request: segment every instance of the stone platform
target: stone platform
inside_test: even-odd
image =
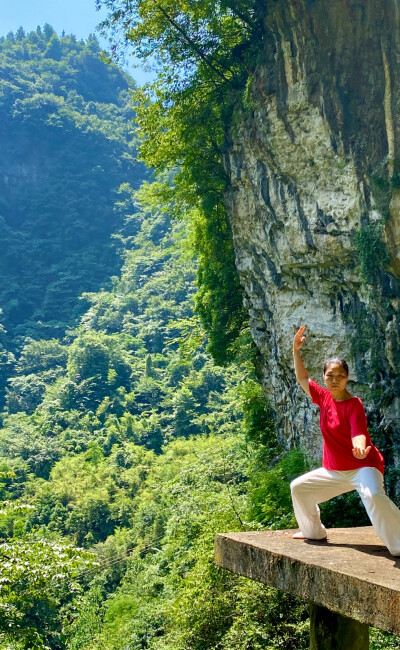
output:
[[[216,564],[235,573],[280,589],[356,621],[400,635],[400,558],[392,557],[370,526],[354,528],[328,530],[328,541],[292,540],[293,530],[217,534],[215,541],[215,558]]]

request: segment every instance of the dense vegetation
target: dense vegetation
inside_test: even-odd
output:
[[[25,36],[23,29],[1,41],[5,83],[2,88],[5,142],[17,152],[15,167],[10,170],[10,157],[2,156],[7,182],[3,207],[5,252],[1,299],[8,336],[2,330],[1,369],[6,387],[0,437],[1,497],[4,503],[0,520],[1,552],[5,561],[1,567],[0,636],[4,648],[125,648],[164,647],[261,647],[267,637],[277,647],[306,645],[306,614],[303,604],[215,569],[212,548],[215,531],[292,521],[287,481],[303,463],[297,454],[267,474],[261,469],[278,454],[268,409],[253,371],[254,348],[244,327],[232,355],[237,360],[226,368],[216,367],[207,350],[207,336],[194,311],[197,265],[192,252],[199,231],[193,219],[192,205],[182,210],[182,201],[165,181],[144,185],[138,194],[133,191],[138,172],[132,174],[131,109],[128,88],[135,86],[117,67],[98,61],[99,47],[94,37],[78,44],[72,36],[57,37],[49,25]],[[267,497],[272,481],[280,485],[277,504]],[[121,272],[108,281],[118,259],[123,261]]]
[[[2,96],[28,112],[14,129],[11,103],[1,105],[19,151],[23,132],[27,149],[40,142],[41,190],[17,184],[4,195],[5,249],[10,263],[4,266],[2,303],[9,335],[0,330],[0,370],[7,385],[0,437],[0,486],[3,505],[0,516],[0,648],[11,650],[38,648],[81,650],[212,650],[300,649],[309,647],[306,604],[216,568],[213,559],[213,536],[220,531],[294,526],[288,481],[306,468],[298,452],[283,455],[277,445],[269,410],[255,374],[256,352],[246,327],[234,266],[228,224],[220,202],[224,187],[218,147],[215,153],[215,186],[209,187],[210,176],[201,175],[199,146],[203,141],[209,154],[215,133],[203,130],[201,112],[196,113],[198,176],[182,160],[183,135],[169,133],[183,166],[135,192],[136,172],[132,179],[130,135],[132,113],[126,89],[134,85],[118,68],[99,62],[96,40],[78,44],[72,36],[57,37],[49,26],[25,36],[22,30],[1,40],[2,65],[9,68]],[[233,43],[232,66],[239,56],[244,30],[233,44],[236,21],[227,23],[224,57]],[[373,648],[400,647],[389,637],[377,634]],[[338,516],[333,505],[325,514],[331,524]],[[119,252],[122,268],[115,270],[115,246]],[[49,275],[46,254],[56,255]],[[33,82],[40,88],[32,109]],[[212,119],[219,130],[221,113],[212,113]],[[212,57],[222,50],[210,41]],[[158,134],[162,142],[172,121]],[[177,93],[189,89],[182,78]],[[190,58],[187,69],[196,74]]]
[[[1,570],[6,585],[2,603],[4,642],[16,648],[41,647],[42,640],[49,648],[127,648],[142,648],[261,647],[268,638],[273,647],[306,648],[307,639],[306,610],[289,598],[215,569],[212,550],[215,531],[292,523],[287,479],[302,469],[302,459],[295,454],[266,473],[263,468],[277,453],[271,420],[252,367],[253,345],[244,331],[237,352],[237,363],[226,368],[216,367],[205,349],[205,334],[193,313],[195,264],[189,253],[191,233],[185,222],[171,222],[168,212],[157,208],[159,186],[155,182],[134,194],[127,184],[121,188],[118,202],[128,215],[122,240],[124,265],[111,290],[84,295],[89,306],[76,330],[62,340],[27,340],[18,357],[15,376],[10,380],[0,444],[3,498],[8,504],[0,529],[4,541],[3,551],[18,560]],[[24,550],[33,565],[29,547],[36,558],[36,573],[18,559]],[[78,545],[93,553],[91,566],[89,558],[74,550]]]
[[[126,43],[144,63],[150,61],[159,72],[156,80],[136,92],[138,132],[141,137],[140,153],[145,163],[158,171],[178,169],[174,179],[174,201],[186,212],[191,209],[191,218],[195,226],[195,244],[198,257],[198,292],[196,298],[196,310],[209,334],[209,349],[216,362],[221,363],[233,358],[232,346],[247,319],[243,306],[242,294],[234,260],[231,231],[224,204],[224,195],[229,181],[223,159],[233,126],[234,110],[246,105],[246,89],[262,46],[264,2],[251,0],[207,0],[200,2],[191,0],[154,2],[150,0],[97,0],[97,4],[107,7],[109,14],[103,25],[107,33],[114,36],[114,54],[118,56]]]
[[[0,260],[0,302],[3,312],[3,324],[11,335],[10,348],[14,349],[24,336],[49,338],[63,334],[66,325],[72,325],[83,310],[78,298],[82,291],[96,290],[109,281],[109,276],[118,271],[120,263],[115,249],[110,243],[110,235],[118,231],[123,222],[121,214],[114,209],[115,192],[123,181],[137,187],[144,176],[144,166],[135,163],[135,140],[131,134],[133,113],[130,90],[135,83],[116,66],[103,63],[99,58],[100,49],[96,37],[90,36],[84,43],[71,35],[58,37],[49,24],[26,35],[23,29],[0,39],[1,112],[0,129],[1,146],[0,155],[0,231],[3,248]]]

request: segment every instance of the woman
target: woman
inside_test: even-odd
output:
[[[318,504],[356,488],[362,500],[375,531],[394,556],[400,556],[400,511],[385,494],[383,482],[384,460],[378,449],[372,444],[367,428],[365,412],[361,399],[352,395],[346,388],[349,377],[347,362],[338,358],[329,359],[324,366],[324,380],[327,388],[323,388],[309,378],[300,353],[305,340],[305,326],[302,326],[294,337],[293,348],[294,365],[297,381],[313,402],[320,407],[320,425],[323,438],[323,466],[296,479],[291,483],[292,499],[295,514],[300,531],[292,536],[298,539],[323,539],[327,537],[326,529],[321,522]]]

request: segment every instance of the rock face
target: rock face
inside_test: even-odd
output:
[[[400,63],[400,3],[396,0],[279,0],[267,2],[265,21],[265,44],[248,93],[246,108],[238,110],[225,163],[232,182],[226,198],[232,227],[237,265],[245,293],[253,337],[262,354],[264,385],[276,414],[278,436],[286,448],[299,443],[316,462],[319,457],[321,444],[317,417],[307,397],[296,387],[291,358],[292,336],[300,324],[307,324],[309,337],[303,355],[311,377],[321,383],[323,360],[335,354],[348,358],[353,383],[348,388],[364,399],[377,441],[395,467],[400,468],[400,307]]]

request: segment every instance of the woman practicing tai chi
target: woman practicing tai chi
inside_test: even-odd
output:
[[[323,371],[326,388],[320,386],[310,379],[301,357],[300,350],[306,339],[304,334],[306,327],[302,326],[294,337],[293,350],[295,372],[297,381],[313,402],[320,407],[320,426],[323,438],[323,467],[300,476],[291,483],[293,506],[300,532],[294,534],[293,538],[302,539],[306,538],[319,540],[327,538],[327,532],[321,522],[318,504],[355,489],[358,491],[375,531],[387,547],[392,555],[400,557],[400,511],[385,494],[383,482],[384,460],[380,452],[372,443],[367,428],[367,423],[364,408],[361,399],[350,394],[346,387],[349,377],[347,364],[343,359],[333,358],[325,362]]]

